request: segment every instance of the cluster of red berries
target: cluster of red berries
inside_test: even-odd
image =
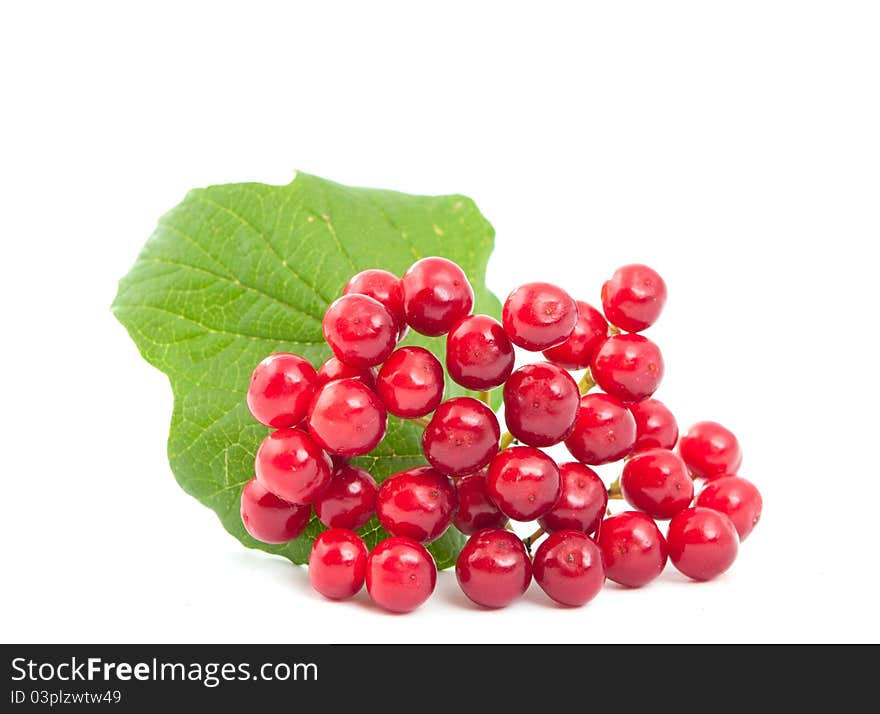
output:
[[[602,286],[603,313],[548,283],[529,283],[514,290],[504,303],[502,323],[486,315],[472,314],[474,292],[459,265],[440,257],[417,260],[401,278],[380,269],[356,274],[323,316],[323,334],[334,354],[316,371],[304,358],[288,353],[271,354],[254,369],[246,400],[254,418],[273,429],[256,452],[255,476],[242,491],[241,516],[248,533],[262,541],[281,544],[302,534],[312,510],[326,529],[314,541],[308,573],[315,590],[332,599],[350,598],[364,585],[377,605],[397,613],[413,610],[429,597],[436,584],[436,565],[424,545],[439,538],[451,525],[470,537],[456,561],[456,575],[463,592],[480,606],[503,607],[524,593],[533,578],[555,602],[575,606],[591,601],[608,579],[629,587],[641,587],[660,575],[668,559],[688,577],[706,581],[726,571],[761,514],[761,496],[752,484],[736,475],[742,456],[735,435],[715,422],[699,422],[680,439],[674,415],[653,397],[665,370],[659,348],[639,333],[656,321],[666,301],[666,284],[654,270],[642,265],[623,266]],[[421,444],[428,465],[395,473],[378,486],[370,474],[347,460],[374,450],[386,433],[387,413],[425,423]],[[428,336],[446,335],[446,371],[456,383],[483,396],[444,399],[444,369],[435,355],[419,346],[396,347],[409,328]],[[356,532],[375,514],[389,536],[370,551]],[[609,489],[590,466],[626,460],[619,479]],[[507,433],[503,434],[485,393],[502,385]],[[509,521],[539,521],[539,531],[524,542],[509,528]],[[514,369],[514,346],[544,355],[544,361]],[[557,464],[543,449],[563,442],[576,461]],[[608,498],[624,498],[635,510],[608,516]],[[531,542],[548,533],[531,558]],[[655,522],[670,520],[665,537]],[[694,502],[696,478],[705,484]],[[568,372],[586,370],[579,383]]]

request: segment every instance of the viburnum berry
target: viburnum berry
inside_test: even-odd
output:
[[[608,501],[608,495],[605,485],[596,473],[588,467],[576,461],[559,465],[561,488],[561,495],[550,511],[539,519],[539,524],[546,532],[550,533],[560,530],[576,530],[589,534],[595,531],[604,517]]]
[[[457,323],[449,332],[446,339],[446,364],[450,377],[457,383],[471,390],[488,390],[503,384],[508,378],[513,370],[515,358],[513,345],[499,322],[490,316],[477,314],[467,317]]]
[[[532,521],[548,513],[558,500],[561,492],[561,485],[558,467],[552,459],[539,449],[527,446],[514,446],[506,449],[497,454],[489,466],[487,477],[487,493],[500,510],[512,519],[520,521]]]
[[[735,526],[741,542],[746,539],[760,519],[762,510],[762,498],[760,492],[749,480],[736,476],[725,476],[713,480],[706,484],[696,499],[695,506],[706,507],[717,511],[727,516]]]
[[[407,270],[402,279],[405,318],[407,322],[415,331],[428,336],[437,336],[445,334],[460,320],[470,314],[474,304],[474,295],[473,290],[463,270],[456,263],[441,257],[427,257],[417,261]]]
[[[383,528],[393,536],[404,536],[422,543],[427,543],[437,539],[447,530],[458,505],[457,494],[449,478],[430,467],[417,467],[394,474],[385,480],[379,489],[376,505],[378,519]]]
[[[356,530],[364,526],[375,512],[376,498],[379,488],[371,475],[362,469],[350,464],[342,464],[335,467],[332,478],[328,486],[313,502],[316,515],[321,522],[329,528],[339,528]]]
[[[291,427],[297,425],[305,416],[310,402],[318,385],[317,375],[311,364],[301,357],[288,353],[274,353],[262,360],[253,371],[247,393],[247,404],[251,413],[257,421],[267,426],[275,428]]]
[[[401,280],[391,272],[379,269],[369,269],[360,272],[351,277],[343,289],[343,295],[352,294],[361,294],[371,297],[383,305],[395,321],[399,332],[405,329],[406,325],[404,310],[403,289]]]
[[[498,450],[500,435],[500,428],[494,412],[482,402],[469,397],[458,397],[447,400],[436,409],[423,433],[422,446],[424,454],[429,463],[442,473],[452,476],[464,475],[478,470],[489,463]]]
[[[566,446],[571,454],[580,462],[591,465],[598,465],[620,460],[631,452],[636,440],[636,426],[634,416],[619,399],[606,394],[590,393],[582,396],[573,431],[565,441]]]
[[[376,391],[388,411],[393,415],[404,418],[421,417],[435,410],[442,400],[444,387],[444,375],[442,365],[432,353],[422,347],[409,346],[397,349],[382,366],[378,373]]]
[[[727,516],[717,511],[703,507],[695,507],[679,512],[670,522],[667,534],[667,541],[669,558],[677,569],[685,575],[695,580],[703,581],[712,579],[724,573],[735,561],[738,551],[739,540],[735,526]]]
[[[624,466],[620,481],[620,486],[622,494],[629,504],[658,520],[667,520],[690,505],[694,495],[693,482],[682,459],[671,451],[663,449],[652,449],[635,454]]]
[[[513,372],[503,388],[506,423],[513,437],[526,444],[538,447],[550,446],[566,439],[573,431],[580,401],[580,394],[577,384],[568,372],[553,363],[546,362],[524,366]]]
[[[607,578],[626,587],[636,588],[644,586],[659,576],[665,567],[667,560],[667,547],[665,539],[653,519],[644,513],[633,511],[626,511],[610,517],[602,522],[598,542],[603,558]]]
[[[458,478],[454,484],[458,499],[458,509],[453,518],[453,525],[460,531],[466,535],[472,535],[481,530],[503,528],[508,521],[508,517],[500,511],[488,495],[486,480],[487,469],[485,468],[477,472]]]
[[[610,280],[606,281],[602,288],[602,303],[605,314],[609,321],[622,330],[629,332],[640,332],[655,323],[663,309],[667,296],[667,288],[661,276],[655,271],[647,266],[639,264],[630,264],[617,269]]]
[[[608,336],[608,323],[602,314],[588,303],[581,301],[576,301],[578,317],[573,330],[569,337],[559,345],[544,350],[543,354],[546,359],[566,369],[575,370],[586,368],[591,364],[595,353]]]
[[[309,559],[308,575],[314,589],[329,599],[339,600],[351,597],[362,589],[367,569],[368,551],[364,542],[357,534],[350,530],[338,528],[333,528],[318,535],[313,544]]]
[[[289,542],[302,534],[308,523],[311,511],[309,506],[291,503],[282,499],[270,492],[254,478],[246,483],[241,493],[240,512],[243,524],[248,533],[254,538],[265,543],[278,544]]]
[[[568,293],[554,285],[542,282],[535,282],[520,286],[509,295],[504,304],[502,314],[502,320],[505,331],[515,345],[531,351],[542,351],[561,344],[571,336],[578,318],[578,306]]]
[[[605,580],[605,573],[601,553],[597,545],[586,535],[578,531],[562,530],[549,535],[541,544],[536,551],[533,563],[533,575],[535,580],[548,596],[559,603],[568,606],[581,606],[593,599],[603,587]]]
[[[271,433],[263,440],[258,449],[255,460],[256,479],[265,489],[286,501],[298,504],[311,504],[330,483],[332,464],[330,458],[310,435],[298,429],[284,428]]]
[[[591,368],[592,376],[602,390],[626,403],[639,402],[651,396],[659,386],[664,373],[664,363],[659,348],[652,342],[643,336],[635,334],[618,334],[607,339],[595,354]]]
[[[710,479],[725,475],[736,475],[742,461],[742,452],[737,439],[732,432],[717,422],[703,421],[692,426],[680,439],[679,448],[680,453],[692,474],[696,478]]]
[[[370,389],[375,390],[376,386],[376,372],[375,368],[367,367],[353,367],[342,362],[334,356],[330,356],[317,371],[317,386],[318,388],[330,381],[341,379],[352,378],[357,379]]]
[[[333,454],[350,457],[366,454],[378,445],[386,433],[387,417],[384,405],[376,394],[357,379],[349,378],[329,382],[319,389],[310,406],[308,416],[308,431],[323,449]]]
[[[632,404],[629,408],[635,419],[636,425],[636,440],[633,451],[637,452],[653,448],[673,449],[677,442],[679,433],[677,422],[671,411],[661,402],[655,399],[648,399]]]
[[[366,584],[368,592],[374,602],[381,607],[392,612],[401,613],[412,611],[430,597],[436,585],[437,570],[432,555],[419,543],[409,538],[393,536],[382,541],[374,548],[368,557],[366,575]]]
[[[384,362],[397,345],[398,327],[393,317],[381,303],[374,299],[365,295],[351,293],[338,298],[328,308],[323,319],[322,326],[324,338],[337,358],[344,363],[353,367],[371,367]]]
[[[486,529],[480,531],[469,539],[456,560],[456,576],[462,590],[468,598],[479,605],[490,608],[500,608],[508,605],[519,597],[527,590],[532,578],[532,563],[521,540],[513,532],[502,529]]]

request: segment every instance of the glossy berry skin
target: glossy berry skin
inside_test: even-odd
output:
[[[575,530],[588,534],[594,533],[605,514],[608,501],[608,495],[604,483],[592,469],[577,462],[571,462],[559,465],[561,485],[561,495],[550,511],[539,519],[539,525],[550,533],[561,530]]]
[[[569,338],[573,331],[578,317],[577,305],[568,293],[556,286],[548,283],[536,282],[523,285],[513,291],[505,301],[502,313],[502,320],[505,331],[515,345],[530,351],[538,351],[545,350],[560,344]]]
[[[421,543],[427,543],[437,539],[446,531],[458,506],[457,494],[449,478],[430,467],[416,467],[393,475],[385,480],[379,489],[376,505],[378,519],[383,528],[392,535],[408,537]]]
[[[327,383],[316,394],[309,408],[308,421],[308,430],[321,447],[330,453],[346,457],[363,455],[375,448],[385,435],[387,424],[387,414],[384,406],[376,394],[357,379],[348,378]]]
[[[513,532],[503,529],[489,529],[480,531],[469,539],[456,560],[456,576],[461,589],[468,598],[477,604],[489,608],[505,607],[518,598],[527,590],[532,578],[532,563],[521,540]]]
[[[592,375],[598,385],[607,393],[618,398],[625,403],[639,402],[650,397],[660,385],[664,372],[664,362],[659,348],[652,342],[643,336],[634,334],[618,334],[607,339],[597,351],[591,367]]]
[[[353,367],[370,367],[384,362],[395,348],[398,335],[398,328],[394,319],[381,303],[368,296],[352,293],[338,298],[328,308],[323,319],[322,326],[324,338],[337,358],[344,363]]]
[[[636,454],[625,464],[621,475],[620,484],[622,494],[629,504],[658,520],[666,520],[688,507],[692,502],[694,494],[693,482],[682,459],[672,451],[661,449],[653,449]]]
[[[428,336],[437,336],[445,334],[459,321],[468,315],[473,308],[474,300],[473,290],[463,270],[456,263],[441,257],[427,257],[417,261],[407,270],[402,279],[405,318],[407,322],[415,331]]]
[[[350,529],[334,528],[320,533],[313,544],[309,559],[308,575],[313,588],[322,595],[332,600],[341,600],[354,596],[363,586],[367,569],[368,551],[362,539]]]
[[[430,597],[436,584],[437,570],[433,559],[425,547],[413,540],[405,537],[390,537],[377,545],[370,554],[367,562],[366,581],[367,590],[375,603],[386,610],[397,613],[411,612]]]
[[[350,464],[341,464],[335,468],[332,478],[328,486],[315,500],[313,504],[318,519],[329,528],[338,528],[357,530],[367,523],[375,511],[376,498],[379,488],[371,475],[364,470]]]
[[[570,530],[562,530],[552,534],[543,541],[536,551],[533,563],[533,575],[535,580],[548,596],[560,604],[574,607],[583,605],[593,599],[603,587],[605,580],[605,572],[599,548],[590,538],[581,532]]]
[[[629,408],[635,419],[636,425],[636,442],[634,448],[636,452],[654,448],[673,449],[678,439],[679,432],[676,420],[671,411],[661,402],[655,399],[646,399],[646,400],[633,404]]]
[[[409,346],[397,349],[382,366],[378,374],[376,391],[388,411],[393,415],[404,418],[421,417],[435,410],[442,400],[444,387],[444,375],[442,365],[432,353],[422,347]]]
[[[544,362],[524,366],[516,370],[505,383],[503,391],[506,424],[510,432],[520,441],[531,446],[544,447],[559,443],[572,434],[579,406],[580,396],[577,384],[568,372],[553,363]]]
[[[460,476],[474,472],[487,465],[498,451],[500,436],[500,428],[494,412],[482,402],[469,397],[457,397],[442,403],[435,411],[422,436],[422,446],[424,454],[429,463],[442,473],[452,476]]]
[[[311,364],[299,356],[288,353],[275,353],[262,360],[253,371],[246,397],[249,410],[257,421],[272,428],[292,427],[299,423],[304,417],[317,386],[317,375]]]
[[[332,464],[329,457],[309,434],[297,429],[284,428],[271,433],[262,441],[255,458],[255,467],[256,479],[265,489],[286,501],[298,504],[311,504],[330,483]]]
[[[360,272],[351,277],[343,290],[343,295],[352,294],[360,294],[368,296],[382,304],[393,318],[400,331],[405,325],[405,320],[403,298],[403,289],[401,281],[398,277],[389,271],[378,269],[369,269]]]
[[[667,288],[661,276],[655,271],[647,266],[639,264],[630,264],[617,269],[610,280],[606,281],[602,288],[602,304],[606,316],[610,322],[626,332],[640,332],[656,322],[665,304],[667,296]]]
[[[608,336],[608,325],[603,315],[588,303],[581,301],[576,301],[578,317],[571,335],[562,343],[543,352],[546,359],[568,370],[576,370],[586,368],[590,365],[597,350]]]
[[[741,543],[746,539],[760,519],[762,510],[762,498],[760,493],[754,485],[746,479],[736,476],[725,476],[713,480],[706,484],[696,499],[695,505],[712,509],[724,514],[730,519],[737,531]]]
[[[573,433],[564,441],[566,446],[575,459],[585,464],[598,465],[619,460],[631,452],[636,438],[636,427],[635,420],[631,413],[621,401],[609,395],[596,393],[582,395]]]
[[[667,547],[665,539],[653,519],[643,513],[635,511],[627,511],[607,518],[602,523],[598,542],[603,558],[607,578],[621,585],[633,588],[642,587],[655,579],[662,573],[667,561]]]
[[[457,479],[455,485],[459,505],[452,524],[460,531],[466,535],[472,535],[481,530],[503,528],[508,521],[508,517],[500,511],[488,495],[486,479],[487,469]]]
[[[719,476],[736,474],[742,462],[742,452],[737,439],[733,433],[717,422],[703,421],[692,426],[680,439],[679,450],[682,457],[695,478],[711,479]]]
[[[317,386],[320,387],[330,381],[341,379],[352,378],[357,379],[370,389],[375,390],[376,386],[376,372],[375,368],[365,367],[353,367],[342,362],[334,356],[330,356],[317,371]]]
[[[458,322],[448,333],[446,341],[446,364],[450,377],[457,383],[471,390],[486,390],[499,386],[505,382],[513,370],[515,358],[513,345],[499,322],[486,315],[471,315]]]
[[[669,558],[677,569],[685,575],[695,580],[703,581],[710,580],[724,573],[733,563],[737,556],[739,540],[735,527],[727,516],[709,508],[697,507],[684,510],[675,516],[670,522],[667,534],[667,542]]]
[[[240,506],[241,519],[246,530],[254,538],[265,543],[278,544],[285,543],[298,537],[306,529],[311,513],[309,506],[290,503],[278,497],[267,490],[254,478],[244,485],[241,495]]]
[[[540,450],[527,446],[517,446],[505,449],[495,456],[488,469],[486,485],[488,495],[501,511],[514,520],[523,521],[531,521],[541,517],[551,510],[559,498],[561,491],[560,474],[555,462]]]

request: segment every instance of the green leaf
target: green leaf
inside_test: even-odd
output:
[[[245,545],[280,554],[299,564],[307,561],[312,540],[323,528],[314,518],[302,538],[280,546],[262,544],[248,536],[239,518],[239,499],[242,486],[253,476],[253,455],[268,430],[253,420],[244,403],[251,370],[263,357],[280,349],[301,354],[317,366],[330,354],[321,333],[321,316],[352,274],[367,268],[384,268],[401,275],[415,259],[438,254],[458,262],[469,276],[476,294],[476,311],[499,317],[500,303],[485,287],[485,268],[493,246],[494,231],[469,198],[458,196],[423,197],[382,190],[352,188],[300,173],[289,186],[275,186],[253,183],[214,186],[189,192],[183,202],[162,217],[131,270],[122,278],[112,309],[146,360],[169,376],[174,395],[174,408],[168,444],[169,463],[178,482],[185,491],[216,512],[225,528]],[[420,429],[410,423],[390,418],[388,437],[374,452],[358,460],[379,482],[396,471],[425,463],[420,448]],[[440,568],[451,566],[464,541],[460,533],[452,529],[431,547]],[[430,347],[443,362],[444,341],[411,334],[407,341]],[[374,545],[383,534],[374,519],[363,531],[369,545]],[[447,380],[447,395],[467,393]]]

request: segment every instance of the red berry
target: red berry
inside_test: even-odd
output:
[[[493,411],[480,401],[467,397],[457,397],[442,403],[435,411],[422,436],[422,448],[428,462],[442,473],[453,476],[464,475],[478,470],[489,463],[498,450],[500,435],[500,427]]]
[[[591,364],[593,357],[598,349],[608,336],[608,325],[604,317],[601,313],[586,302],[576,301],[578,317],[571,335],[562,343],[543,352],[546,359],[570,370],[576,370],[586,368]]]
[[[694,494],[693,482],[682,459],[671,451],[663,449],[652,449],[634,455],[624,466],[620,481],[621,492],[629,504],[656,519],[661,520],[669,519],[690,505]]]
[[[634,334],[618,334],[607,339],[598,350],[594,358],[591,369],[592,375],[598,385],[607,393],[627,403],[638,402],[648,398],[657,390],[664,373],[664,363],[659,348],[652,342],[643,336]]]
[[[746,539],[760,519],[762,508],[762,497],[757,488],[750,482],[743,478],[736,476],[726,476],[712,480],[706,485],[697,497],[695,505],[712,509],[724,514],[729,518],[735,527],[741,542]]]
[[[364,526],[374,513],[378,487],[371,475],[362,469],[349,464],[343,464],[336,467],[329,485],[315,500],[313,505],[318,518],[326,527],[356,530]]]
[[[667,546],[664,538],[653,519],[641,512],[627,511],[608,518],[602,522],[598,543],[603,557],[607,578],[624,586],[635,588],[644,586],[659,576],[665,567],[667,560]]]
[[[532,565],[522,541],[512,532],[504,529],[485,529],[470,538],[456,560],[456,574],[460,587],[467,597],[479,605],[490,608],[505,607],[522,595],[531,583]]]
[[[322,364],[317,373],[317,387],[322,386],[328,382],[339,379],[352,378],[357,379],[365,384],[370,389],[375,390],[376,386],[376,369],[368,367],[353,367],[342,362],[333,355]]]
[[[391,272],[379,269],[369,269],[360,272],[350,278],[343,290],[343,294],[361,294],[371,297],[383,305],[395,321],[399,331],[405,327],[405,320],[403,304],[403,290],[401,280]]]
[[[460,385],[473,390],[486,390],[502,385],[512,372],[515,358],[513,345],[499,322],[486,315],[472,315],[458,322],[448,333],[446,343],[446,364],[450,377]]]
[[[536,282],[523,285],[512,292],[504,303],[502,315],[502,321],[506,332],[514,344],[530,351],[541,351],[563,343],[572,333],[578,318],[577,305],[568,293],[554,285],[541,282]]]
[[[665,282],[657,272],[645,265],[631,264],[617,269],[610,280],[606,281],[602,288],[602,301],[605,314],[611,323],[628,332],[640,332],[656,322],[666,302],[667,292]]]
[[[601,553],[597,545],[587,536],[581,532],[570,530],[562,530],[550,535],[541,544],[535,554],[533,565],[533,573],[535,580],[548,596],[561,604],[569,606],[581,606],[593,599],[604,586],[605,574]]]
[[[350,529],[334,528],[323,532],[314,541],[309,560],[308,575],[313,588],[325,597],[336,600],[346,599],[356,594],[363,587],[367,566],[368,552],[365,544],[361,538]]]
[[[636,434],[635,419],[627,408],[615,397],[604,394],[594,393],[582,395],[573,433],[564,441],[566,446],[571,454],[579,461],[586,464],[596,465],[608,463],[619,460],[630,453],[635,442]]]
[[[520,521],[532,521],[544,515],[550,511],[559,498],[561,491],[560,474],[555,462],[540,450],[527,446],[509,447],[496,455],[489,467],[487,477],[487,492],[499,509],[512,519]]]
[[[452,523],[458,530],[467,535],[472,535],[483,529],[503,528],[508,521],[507,516],[501,512],[490,498],[487,491],[486,472],[485,468],[480,471],[457,479],[455,485],[459,506]]]
[[[311,364],[301,357],[288,353],[275,353],[262,360],[253,371],[247,393],[247,403],[251,413],[260,423],[273,428],[292,427],[299,423],[304,417],[317,386],[317,375]]]
[[[682,573],[695,580],[709,580],[725,572],[733,563],[737,556],[739,539],[735,527],[727,516],[709,508],[695,507],[680,512],[670,522],[667,535],[668,553],[673,565]]]
[[[243,524],[248,533],[254,538],[265,543],[277,544],[289,542],[302,534],[308,523],[311,512],[309,506],[291,503],[280,498],[267,490],[255,479],[252,479],[244,485],[241,495],[240,511]]]
[[[736,475],[742,461],[742,453],[737,439],[733,433],[717,422],[703,421],[692,426],[680,439],[679,450],[681,455],[694,477],[709,479],[725,475]]]
[[[308,430],[322,448],[333,454],[349,457],[366,454],[378,445],[384,436],[387,428],[387,414],[382,402],[375,393],[358,380],[350,378],[327,383],[316,394],[310,406],[308,417]]]
[[[561,485],[561,495],[551,510],[539,519],[539,524],[547,533],[562,530],[576,530],[589,534],[594,532],[605,515],[608,501],[608,495],[605,485],[596,473],[588,467],[576,462],[570,462],[559,466]]]
[[[636,421],[636,440],[634,451],[640,451],[653,448],[673,449],[678,439],[678,425],[672,412],[661,402],[655,399],[649,399],[630,405],[630,410]]]
[[[540,447],[546,447],[560,442],[571,435],[579,407],[580,396],[578,386],[569,373],[555,364],[545,362],[523,366],[515,371],[505,383],[503,391],[506,424],[512,435],[525,444]]]
[[[407,537],[422,543],[427,543],[437,539],[447,530],[458,504],[456,492],[448,477],[429,467],[416,467],[393,475],[385,480],[379,489],[376,505],[379,522],[391,535]]]
[[[267,490],[288,502],[299,504],[310,504],[330,483],[332,465],[330,459],[310,435],[298,429],[285,428],[277,430],[265,437],[258,449],[255,460],[256,480]]]
[[[442,400],[444,387],[444,375],[442,366],[435,356],[425,349],[417,346],[410,346],[397,349],[380,369],[377,379],[377,392],[388,411],[397,417],[410,418],[421,417],[435,410]]]
[[[460,320],[470,313],[474,304],[474,295],[473,290],[463,270],[456,263],[441,257],[428,257],[417,261],[407,270],[402,279],[406,321],[416,331],[427,336],[437,336],[445,334]]]
[[[367,590],[375,603],[383,608],[392,612],[401,613],[412,611],[428,599],[435,587],[437,574],[436,566],[429,552],[420,543],[405,537],[390,537],[377,545],[370,554],[367,562],[366,579]]]
[[[355,367],[370,367],[384,362],[394,349],[397,343],[398,329],[394,319],[381,303],[368,296],[352,293],[338,298],[328,308],[323,319],[323,334],[326,341],[338,359],[348,365]]]

